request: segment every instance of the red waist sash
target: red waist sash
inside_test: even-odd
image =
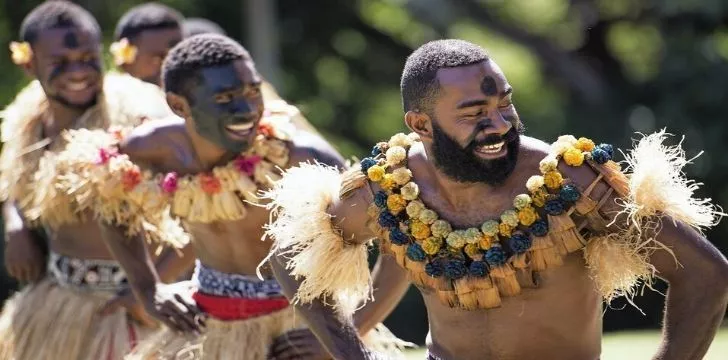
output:
[[[282,310],[289,306],[288,300],[284,297],[280,297],[265,299],[234,298],[217,296],[195,292],[192,296],[200,309],[216,319],[227,321],[248,319],[265,315]]]

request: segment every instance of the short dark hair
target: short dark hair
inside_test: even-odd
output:
[[[428,42],[417,49],[407,58],[402,74],[400,86],[404,112],[413,110],[430,111],[429,102],[437,95],[439,86],[436,80],[437,71],[442,68],[448,68],[472,65],[489,60],[489,56],[482,47],[463,40],[449,39]]]
[[[203,68],[228,64],[234,61],[242,59],[251,59],[248,51],[240,44],[224,35],[214,34],[203,34],[187,38],[172,48],[166,57],[162,66],[162,78],[165,91],[182,95],[188,98],[189,103],[193,103],[194,99],[189,98],[188,89],[192,80],[198,80],[198,71]]]
[[[24,19],[20,28],[20,39],[33,45],[42,31],[57,28],[76,28],[80,30],[87,31],[100,40],[101,38],[101,29],[96,19],[87,10],[76,4],[63,0],[47,1],[34,8]]]
[[[183,29],[183,35],[185,38],[197,35],[209,33],[219,34],[222,35],[226,35],[226,32],[217,24],[207,19],[201,18],[188,18],[183,21],[182,27]]]
[[[150,2],[133,7],[126,12],[121,18],[117,24],[114,34],[116,41],[125,38],[131,40],[142,32],[149,30],[172,29],[179,28],[181,31],[184,18],[180,12],[165,5],[154,2]]]

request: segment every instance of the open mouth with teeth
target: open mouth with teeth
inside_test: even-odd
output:
[[[253,132],[255,126],[255,122],[247,122],[249,123],[234,124],[226,125],[225,129],[229,136],[235,139],[243,140],[247,139],[249,135]]]
[[[67,83],[65,87],[66,89],[71,91],[78,92],[83,91],[91,87],[91,83],[87,81],[74,81]]]
[[[475,152],[482,156],[489,158],[494,158],[499,157],[505,155],[507,149],[506,145],[504,141],[499,142],[494,144],[483,145],[475,147]]]

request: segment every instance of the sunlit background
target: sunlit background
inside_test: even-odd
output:
[[[706,150],[688,169],[689,176],[707,184],[698,195],[714,199],[718,204],[728,204],[728,158],[725,154],[728,137],[728,89],[728,0],[485,0],[347,0],[170,0],[161,2],[180,10],[185,16],[204,17],[216,22],[251,51],[262,74],[277,86],[286,99],[299,106],[311,122],[348,157],[361,157],[369,152],[370,145],[404,129],[399,94],[399,76],[408,53],[428,40],[452,37],[473,41],[485,47],[505,72],[514,89],[514,101],[530,135],[550,141],[565,133],[589,137],[624,148],[630,145],[635,132],[649,132],[666,127],[670,133],[685,135],[684,146],[690,156]],[[664,297],[648,290],[636,303],[644,313],[618,302],[605,312],[605,331],[660,328]],[[426,315],[420,296],[412,289],[386,323],[398,336],[422,344],[427,328]],[[658,332],[623,334],[605,339],[605,358],[646,358],[657,345]],[[22,18],[41,0],[0,0],[0,44],[16,40]],[[107,46],[117,20],[125,10],[144,1],[124,0],[75,0],[92,12],[104,28]],[[0,104],[7,105],[28,80],[11,62],[9,56],[0,56]],[[725,253],[728,248],[728,226],[725,222],[706,235]],[[728,335],[722,333],[710,353],[716,359],[728,359]],[[0,300],[12,289],[10,280],[5,277]]]

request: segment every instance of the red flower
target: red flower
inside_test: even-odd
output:
[[[275,130],[273,126],[270,123],[261,121],[258,126],[258,132],[266,137],[273,137],[274,135]]]
[[[130,191],[134,189],[141,181],[141,174],[138,168],[134,167],[133,169],[126,170],[122,173],[122,177],[121,181],[125,191]]]
[[[105,149],[107,148],[100,148],[98,151],[96,162],[97,165],[102,165],[107,164],[110,159],[118,155],[118,150],[115,148]]]
[[[251,156],[240,156],[234,161],[234,165],[240,172],[244,173],[249,176],[253,176],[255,169],[257,165],[262,159],[262,157],[257,155],[253,155]]]
[[[166,174],[161,183],[161,186],[164,193],[171,194],[173,193],[177,190],[178,186],[178,176],[176,172],[171,172]]]
[[[221,183],[217,178],[212,175],[202,174],[200,177],[200,183],[203,191],[209,194],[215,194],[221,192]]]

